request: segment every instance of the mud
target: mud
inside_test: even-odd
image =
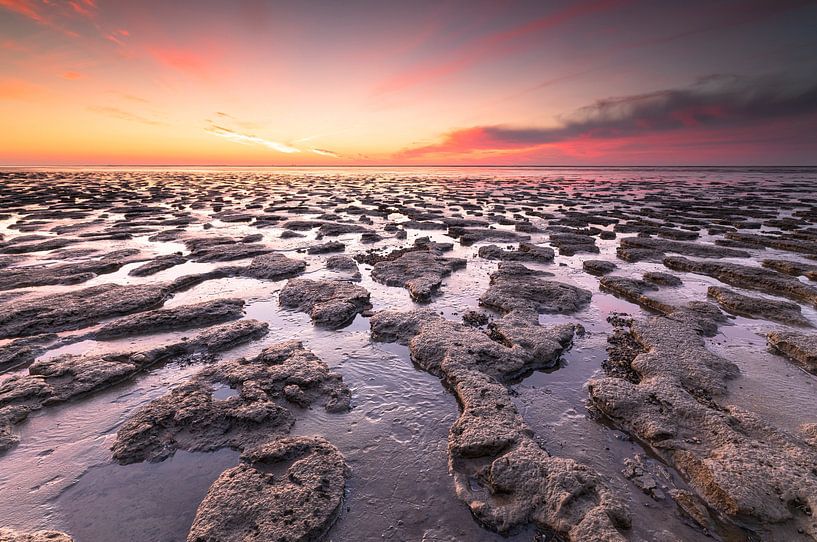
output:
[[[813,325],[817,324],[817,290],[813,284],[817,223],[814,169],[400,169],[210,169],[195,170],[3,170],[0,175],[0,389],[0,516],[6,537],[54,531],[80,542],[237,539],[350,540],[471,540],[792,541],[817,539],[813,520],[816,425]]]

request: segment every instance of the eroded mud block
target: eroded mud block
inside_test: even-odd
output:
[[[631,324],[631,336],[642,348],[630,359],[621,359],[618,363],[627,363],[636,376],[636,380],[611,375],[589,381],[591,402],[615,424],[649,445],[656,454],[679,471],[709,506],[741,525],[751,518],[751,529],[766,537],[777,539],[794,539],[798,532],[817,537],[817,526],[810,513],[817,502],[817,482],[813,474],[817,465],[817,451],[803,435],[791,434],[771,426],[751,413],[725,403],[728,381],[738,376],[738,369],[733,363],[709,352],[698,330],[687,320],[653,317]]]
[[[174,291],[170,284],[127,285],[105,284],[66,293],[54,295],[45,295],[23,300],[11,300],[0,305],[0,338],[20,337],[86,327],[101,319],[142,311],[161,304]]]
[[[324,363],[298,341],[289,341],[269,346],[253,359],[240,359],[205,368],[189,381],[137,411],[119,430],[112,448],[114,461],[124,464],[145,461],[162,461],[179,449],[190,451],[211,451],[225,447],[243,450],[289,432],[295,420],[296,413],[305,408],[319,406],[330,412],[342,412],[349,409],[351,394],[339,375],[330,371]]]
[[[602,276],[613,272],[617,267],[615,263],[602,260],[586,260],[582,262],[583,270],[591,275]]]
[[[627,261],[638,261],[642,259],[661,259],[665,253],[673,253],[704,258],[747,258],[751,255],[745,251],[711,244],[676,241],[665,239],[638,237],[627,237],[619,240],[618,256]]]
[[[186,257],[180,254],[170,254],[168,255],[158,256],[152,260],[129,271],[129,275],[142,277],[151,275],[184,263],[188,260]]]
[[[243,453],[240,465],[225,471],[212,485],[199,507],[187,538],[188,542],[243,542],[249,540],[267,541],[310,542],[322,539],[339,513],[349,472],[342,455],[332,444],[320,437],[289,437],[271,441]]]
[[[279,294],[279,301],[281,306],[309,314],[315,324],[333,329],[339,328],[349,324],[355,316],[369,308],[370,293],[363,287],[346,281],[326,280],[292,279],[286,285]]]
[[[242,299],[226,298],[189,305],[184,305],[171,308],[148,311],[126,316],[104,325],[93,336],[98,339],[110,339],[118,337],[137,335],[201,327],[237,319],[242,316],[244,304]]]
[[[707,291],[708,296],[716,301],[722,308],[730,313],[751,318],[758,318],[801,326],[811,326],[810,322],[802,315],[800,306],[796,303],[780,300],[772,300],[763,298],[747,296],[723,287],[710,286]]]
[[[805,333],[782,331],[768,333],[767,338],[769,343],[774,349],[798,362],[811,371],[817,371],[817,334],[812,333],[808,334]]]
[[[529,429],[515,407],[506,383],[533,370],[555,364],[561,352],[571,343],[574,330],[572,325],[545,327],[539,325],[535,312],[513,312],[500,320],[490,335],[465,325],[448,321],[428,309],[408,312],[382,311],[371,317],[372,339],[408,344],[414,364],[439,377],[456,396],[463,410],[449,432],[449,460],[458,497],[468,505],[477,520],[489,529],[504,533],[532,524],[574,540],[625,540],[619,529],[625,530],[631,524],[627,505],[609,490],[600,476],[591,469],[570,459],[552,457],[535,442]]]
[[[671,269],[678,271],[683,271],[711,276],[726,284],[739,287],[761,291],[765,293],[778,295],[800,301],[804,301],[817,306],[817,288],[804,284],[795,278],[764,268],[747,266],[724,262],[712,262],[696,261],[681,257],[666,257],[663,261],[664,265]]]
[[[245,320],[208,328],[189,340],[184,340],[143,351],[105,354],[67,355],[38,360],[31,364],[27,374],[11,376],[0,383],[0,451],[13,445],[19,440],[13,433],[13,426],[25,420],[30,412],[71,400],[80,396],[101,391],[157,364],[198,354],[204,355],[225,350],[247,341],[259,338],[268,332],[268,324],[253,320]]]
[[[249,266],[240,272],[241,275],[253,278],[260,279],[277,281],[293,277],[302,273],[306,267],[306,262],[302,260],[290,258],[280,253],[274,252],[253,258]]]
[[[518,248],[512,249],[503,249],[496,245],[488,245],[479,248],[478,253],[479,257],[493,260],[546,263],[552,262],[555,256],[554,251],[547,247],[543,247],[528,243],[519,243]]]
[[[450,258],[442,256],[438,250],[431,249],[427,250],[409,250],[392,259],[385,259],[374,264],[371,274],[373,280],[388,286],[405,287],[414,301],[428,301],[439,290],[443,279],[455,271],[466,267],[466,260],[459,258]]]
[[[480,298],[481,305],[506,313],[516,310],[532,311],[538,313],[558,313],[569,314],[582,309],[589,303],[592,295],[590,291],[578,287],[555,281],[543,279],[541,273],[529,269],[518,263],[502,263],[496,272],[491,275],[489,288]]]
[[[39,531],[27,532],[18,531],[6,528],[0,528],[0,542],[75,542],[72,537],[65,533],[57,531],[47,531],[43,530]]]
[[[31,287],[53,285],[68,285],[82,283],[101,274],[114,272],[126,264],[143,259],[139,250],[131,249],[111,252],[96,259],[73,263],[65,263],[53,265],[39,265],[16,267],[5,269],[0,275],[0,290],[7,290]]]

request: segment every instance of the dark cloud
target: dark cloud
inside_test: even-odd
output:
[[[416,156],[441,152],[465,152],[482,149],[505,149],[522,148],[579,139],[612,139],[662,132],[751,125],[784,118],[808,116],[817,113],[817,81],[806,82],[776,77],[768,77],[751,79],[727,75],[713,75],[699,80],[689,87],[600,100],[559,119],[560,125],[549,128],[497,126],[478,126],[455,131],[448,134],[442,143],[405,150],[403,155]]]

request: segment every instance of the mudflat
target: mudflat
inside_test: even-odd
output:
[[[817,540],[817,286],[817,170],[808,168],[596,169],[350,169],[0,170],[0,541],[92,541],[397,540],[452,541]]]

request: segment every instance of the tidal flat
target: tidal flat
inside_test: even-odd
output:
[[[419,540],[431,541],[817,541],[817,168],[376,168],[22,169],[0,169],[0,542]]]

